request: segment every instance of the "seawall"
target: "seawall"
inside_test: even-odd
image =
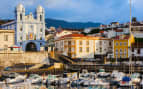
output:
[[[3,66],[9,66],[14,64],[23,63],[30,63],[34,64],[41,63],[44,59],[48,57],[48,53],[46,52],[0,52],[0,65]]]

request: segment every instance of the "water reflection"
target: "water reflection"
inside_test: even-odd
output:
[[[31,85],[16,84],[17,85],[12,84],[10,85],[4,85],[0,86],[0,89],[143,89],[143,88],[142,88],[138,86],[135,87],[135,86],[131,88],[132,87],[119,87],[121,88],[114,86],[92,86],[84,87],[78,86],[80,87],[71,87],[67,85],[59,86],[46,86],[42,84],[43,85],[33,85],[29,84]]]

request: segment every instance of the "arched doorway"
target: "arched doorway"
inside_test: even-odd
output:
[[[28,43],[26,47],[26,51],[34,51],[32,52],[37,51],[37,47],[36,47],[35,43],[31,42],[29,43]]]

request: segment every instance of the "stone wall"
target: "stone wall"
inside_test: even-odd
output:
[[[6,53],[2,52],[4,53],[0,52],[0,65],[3,66],[9,66],[14,64],[23,63],[41,63],[44,59],[48,57],[48,53],[46,52],[8,52]]]

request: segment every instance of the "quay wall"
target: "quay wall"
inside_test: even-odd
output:
[[[29,64],[33,63],[32,64],[40,63],[45,59],[49,56],[48,55],[47,52],[0,52],[0,66],[5,66],[3,67],[14,65],[12,64],[25,63],[31,63]]]

